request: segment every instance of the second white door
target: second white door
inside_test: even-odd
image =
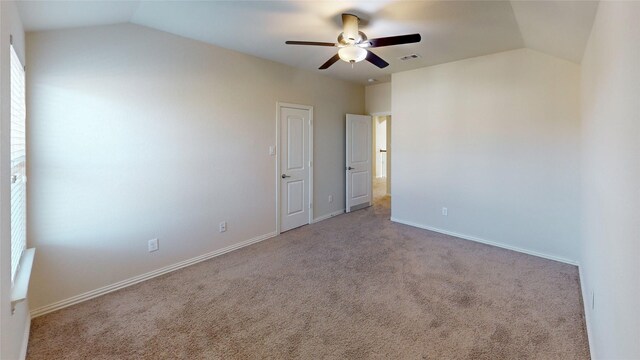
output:
[[[281,146],[280,157],[280,231],[286,231],[309,223],[310,215],[310,140],[311,110],[282,106],[280,110],[280,142]]]
[[[372,146],[371,142],[372,134],[372,120],[370,116],[347,114],[346,117],[346,213],[355,210],[371,205],[371,178],[372,164],[371,160]]]

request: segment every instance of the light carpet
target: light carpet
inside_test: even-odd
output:
[[[390,222],[389,197],[384,198],[374,206],[290,231],[271,239],[33,320],[28,352],[30,359],[364,359],[589,359],[577,267]]]

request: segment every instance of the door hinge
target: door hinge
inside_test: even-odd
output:
[[[310,210],[312,208],[313,204],[314,203],[310,203],[309,206]]]
[[[311,161],[309,161],[309,167],[312,167],[313,166],[313,162]]]

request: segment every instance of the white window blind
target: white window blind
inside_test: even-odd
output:
[[[11,279],[13,284],[23,251],[26,249],[26,148],[25,124],[26,116],[25,83],[25,71],[12,45],[10,62],[11,70],[10,76],[11,84],[11,137],[10,141],[11,153]]]

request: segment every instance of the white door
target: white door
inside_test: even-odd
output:
[[[302,109],[286,107],[280,107],[280,144],[281,148],[280,165],[280,231],[283,232],[309,223],[310,215],[310,139],[311,111],[307,109]]]
[[[371,142],[372,134],[372,120],[370,116],[346,114],[346,212],[348,212],[369,206],[371,203],[371,184],[372,178],[371,173],[372,169],[371,152],[372,146]]]

